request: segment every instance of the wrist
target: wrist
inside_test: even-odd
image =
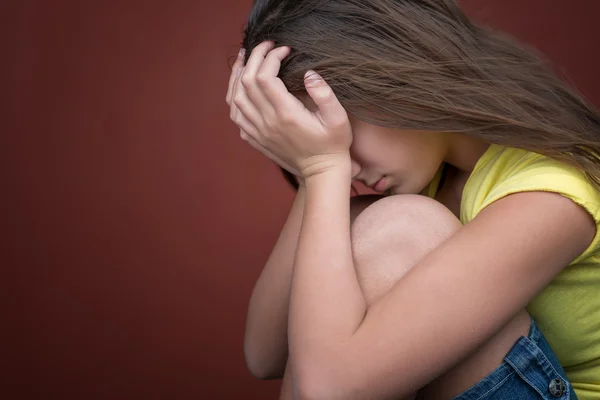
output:
[[[305,187],[313,187],[323,185],[329,186],[350,187],[352,180],[351,166],[348,162],[348,165],[339,165],[335,167],[332,167],[312,175],[305,178]]]
[[[305,186],[309,180],[314,180],[320,176],[337,176],[344,175],[347,171],[351,176],[351,159],[349,153],[343,153],[341,154],[325,155],[312,157],[309,164],[305,167],[301,169],[300,179],[303,179]]]

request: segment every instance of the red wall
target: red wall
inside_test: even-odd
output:
[[[114,2],[3,0],[0,10],[4,99],[0,153],[2,236],[0,304],[2,308],[0,397],[15,399],[113,399],[154,398],[193,399],[275,398],[279,383],[254,381],[247,372],[243,361],[242,341],[247,301],[253,285],[277,235],[293,196],[275,167],[244,144],[229,119],[224,100],[228,76],[227,58],[235,54],[250,0]],[[599,55],[594,38],[600,38],[599,3],[594,0],[496,0],[472,0],[463,2],[475,16],[522,36],[561,64],[577,84],[596,104],[600,104]]]

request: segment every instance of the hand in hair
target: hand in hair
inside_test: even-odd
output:
[[[333,168],[350,166],[350,158],[349,149],[352,142],[352,131],[346,112],[331,89],[318,74],[310,70],[305,76],[306,91],[319,109],[315,112],[311,111],[297,98],[289,92],[278,76],[282,60],[291,52],[289,47],[279,47],[274,49],[274,43],[269,41],[256,46],[241,73],[234,78],[233,87],[228,95],[232,108],[231,119],[243,130],[242,138],[269,158],[279,160],[278,165],[286,165],[305,179]]]
[[[255,130],[256,128],[250,125],[246,119],[240,113],[234,102],[232,100],[236,92],[236,84],[241,73],[244,68],[243,62],[244,60],[244,50],[241,49],[237,59],[233,66],[229,81],[228,90],[226,96],[226,102],[230,107],[230,117],[240,128],[240,137],[249,143],[252,147],[260,152],[281,167],[281,169],[291,175],[291,176],[284,174],[287,180],[291,182],[294,175],[296,178],[295,182],[297,182],[295,186],[297,188],[298,184],[303,183],[301,178],[299,176],[299,172],[273,154],[250,136],[247,132],[249,130]]]

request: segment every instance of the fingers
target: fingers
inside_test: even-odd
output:
[[[307,92],[319,109],[321,118],[327,126],[338,126],[344,124],[347,120],[347,113],[335,95],[335,94],[331,88],[323,79],[323,78],[314,71],[308,71],[305,75],[305,85]]]
[[[235,103],[236,94],[238,86],[240,76],[244,68],[242,68],[235,72],[235,76],[232,72],[233,79],[233,83],[231,89],[231,93],[227,95],[229,96],[230,114],[230,119],[235,123],[238,112],[238,109]]]
[[[227,94],[226,95],[226,103],[231,106],[231,101],[233,92],[234,84],[237,78],[241,73],[243,66],[244,57],[245,53],[245,49],[240,49],[238,56],[232,68],[232,71],[230,75]]]
[[[289,93],[284,83],[278,76],[282,61],[291,53],[291,48],[287,46],[283,46],[272,50],[266,56],[262,65],[256,76],[256,81],[260,90],[277,113],[284,109],[290,109],[290,107],[298,107],[303,106],[301,102]]]
[[[254,139],[252,135],[248,134],[246,131],[242,130],[240,132],[240,137],[245,141],[253,148],[258,151],[265,156],[275,162],[278,162],[277,158],[263,146],[255,139]]]
[[[268,53],[274,48],[275,44],[273,41],[265,41],[256,46],[252,51],[250,56],[246,65],[246,69],[244,73],[249,77],[255,77],[263,62]]]
[[[242,139],[246,140],[249,136],[251,138],[257,135],[257,131],[255,126],[244,117],[243,115],[239,114],[234,121],[241,131],[240,135]]]
[[[244,130],[240,130],[240,137],[245,141],[253,148],[258,151],[265,156],[278,165],[294,175],[299,177],[299,173],[284,162],[263,146],[260,143]]]
[[[272,48],[272,41],[271,44],[265,43],[258,46],[257,55],[251,55],[247,66],[243,66],[244,56],[244,49],[240,50],[238,57],[232,68],[228,84],[228,90],[226,96],[226,101],[230,108],[230,118],[240,129],[240,137],[252,147],[283,168],[296,175],[297,172],[261,144],[257,139],[261,137],[258,127],[264,127],[264,122],[265,114],[273,116],[274,110],[268,101],[260,91],[259,85],[256,82],[256,74],[254,71],[260,70],[263,66],[265,57],[264,54]],[[246,86],[253,88],[255,93],[263,97],[257,97],[262,103],[263,110],[259,111],[247,94],[245,86],[242,83],[242,76],[246,76]],[[273,63],[268,63],[269,73],[276,77],[279,70],[280,61]],[[289,49],[283,49],[282,53],[289,52]],[[264,109],[271,110],[271,113],[265,113]],[[250,75],[247,75],[248,66],[250,69]],[[260,57],[262,53],[262,61]]]
[[[277,77],[281,66],[282,61],[290,54],[291,50],[290,46],[282,46],[272,50],[265,56],[264,60],[257,73],[257,81],[260,83],[266,79]]]
[[[256,150],[281,167],[297,177],[300,176],[298,171],[290,167],[287,163],[283,162],[280,158],[276,156],[270,151],[262,145],[256,140],[251,133],[254,128],[247,120],[240,120],[237,124],[244,129],[240,129],[240,138],[249,144],[252,148]]]
[[[245,130],[254,137],[258,139],[260,135],[261,129],[264,129],[266,116],[258,110],[254,103],[248,98],[245,87],[239,82],[240,77],[239,76],[234,85],[232,100],[231,113],[230,118],[235,121],[241,113],[241,116],[256,128],[251,131]]]
[[[251,54],[240,78],[241,84],[247,93],[248,98],[252,101],[258,110],[265,114],[273,115],[273,108],[272,104],[265,96],[257,82],[257,75],[264,63],[265,58],[274,47],[274,42],[270,41],[267,41],[260,44],[254,48]]]
[[[277,77],[283,59],[289,55],[292,49],[286,45],[275,49],[273,41],[266,41],[255,47],[245,67],[236,61],[230,80],[230,87],[227,98],[231,108],[231,118],[234,119],[237,112],[241,112],[260,132],[266,126],[271,126],[283,115],[288,115],[306,112],[304,105],[296,98],[290,94],[281,80]]]

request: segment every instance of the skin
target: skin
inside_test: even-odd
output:
[[[246,67],[239,61],[234,68],[242,73],[234,79],[228,98],[233,106],[231,116],[250,145],[303,179],[305,187],[301,225],[291,279],[288,334],[292,376],[297,399],[344,399],[406,397],[441,374],[488,340],[504,326],[567,265],[587,248],[595,233],[595,226],[587,212],[567,198],[553,193],[533,192],[513,194],[495,202],[420,261],[383,296],[372,304],[367,304],[357,279],[351,245],[348,195],[353,177],[367,181],[386,174],[395,193],[419,193],[443,161],[455,168],[449,194],[457,193],[485,149],[485,144],[472,142],[458,135],[432,133],[421,140],[415,132],[398,131],[382,132],[382,138],[394,134],[404,138],[392,144],[398,152],[423,154],[427,148],[432,150],[431,157],[415,157],[416,164],[396,163],[396,157],[371,154],[363,140],[360,127],[348,116],[331,89],[323,80],[307,79],[306,90],[318,110],[313,112],[289,92],[277,76],[281,61],[290,51],[284,47],[276,49],[271,41],[255,47]],[[439,332],[444,332],[444,341],[439,341]]]
[[[446,240],[462,226],[459,220],[444,206],[438,202],[424,196],[407,195],[393,196],[362,195],[351,198],[351,231],[353,256],[358,280],[368,306],[374,303],[383,296],[423,257]],[[491,339],[460,363],[426,386],[419,389],[418,400],[444,400],[452,398],[462,393],[488,375],[502,363],[505,356],[521,336],[527,336],[530,328],[530,317],[524,309],[506,326]],[[280,400],[293,399],[293,383],[291,379],[290,359],[281,386]],[[263,317],[267,310],[262,309]]]

